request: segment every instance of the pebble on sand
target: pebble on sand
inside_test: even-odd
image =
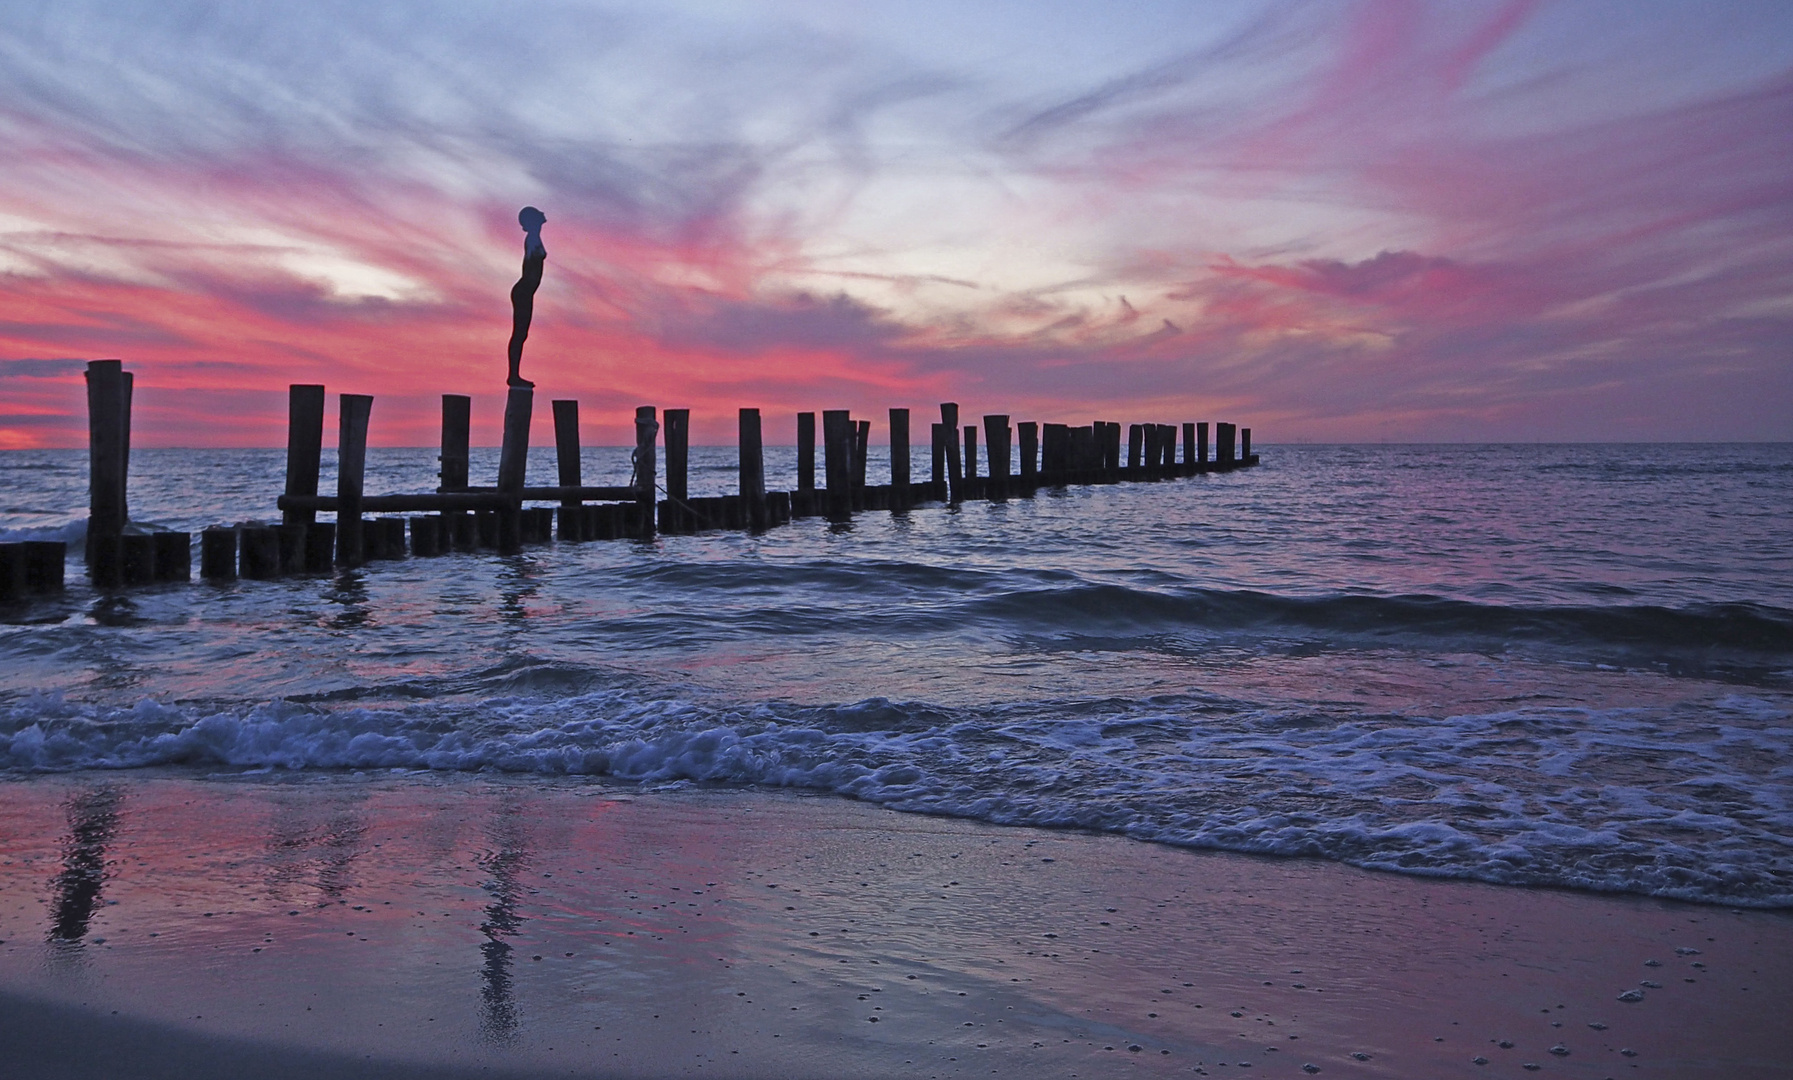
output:
[[[1632,989],[1623,992],[1617,995],[1617,1000],[1622,1002],[1633,1003],[1644,1000],[1645,995],[1642,990]]]
[[[1570,1055],[1570,1050],[1565,1046],[1558,1044],[1549,1048],[1548,1052],[1555,1056],[1564,1057]]]

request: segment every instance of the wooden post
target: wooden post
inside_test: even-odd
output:
[[[565,487],[577,487],[582,485],[582,472],[578,409],[578,402],[574,400],[553,400],[551,404],[555,429],[559,486]],[[564,506],[577,506],[580,502],[576,499],[563,500]]]
[[[866,494],[867,463],[869,447],[869,436],[871,424],[869,420],[855,421],[853,445],[853,488],[854,510],[867,509]]]
[[[307,573],[328,573],[332,566],[336,531],[335,523],[314,523],[305,527],[305,541],[304,567]]]
[[[1234,425],[1218,421],[1215,426],[1216,440],[1216,464],[1223,469],[1229,468],[1234,464],[1235,434]]]
[[[988,498],[999,500],[1006,498],[1010,473],[1010,441],[1011,437],[1010,416],[1002,414],[988,414],[983,417],[989,466]]]
[[[957,439],[959,406],[955,403],[941,403],[941,422],[946,428],[945,450],[950,504],[956,505],[964,500],[964,479]]]
[[[155,580],[166,582],[177,581],[189,581],[191,577],[191,549],[192,539],[190,533],[169,531],[155,533]]]
[[[315,384],[294,384],[289,386],[289,421],[285,493],[290,495],[316,496],[318,490],[326,397],[325,386]],[[283,523],[287,525],[305,525],[316,520],[315,510],[283,510]]]
[[[1240,457],[1242,462],[1249,464],[1252,460],[1251,443],[1251,430],[1248,426],[1240,429]]]
[[[907,510],[913,503],[912,497],[909,436],[909,410],[905,408],[891,408],[889,412],[890,434],[890,473],[891,479],[890,510]]]
[[[442,428],[439,478],[440,482],[439,491],[464,491],[469,486],[470,458],[470,397],[463,395],[444,394],[442,398]]]
[[[1022,493],[1030,496],[1038,480],[1039,443],[1039,426],[1037,422],[1021,422],[1016,425],[1019,445],[1019,475]]]
[[[1130,424],[1128,431],[1128,455],[1127,468],[1132,471],[1138,470],[1141,466],[1144,444],[1144,430],[1141,424]]]
[[[747,526],[755,532],[763,531],[768,525],[768,516],[764,473],[761,414],[759,409],[742,407],[738,412],[739,478],[739,491]]]
[[[946,501],[948,496],[947,468],[947,451],[946,444],[950,437],[948,427],[941,423],[932,423],[931,428],[931,470],[932,498],[938,501]]]
[[[1103,482],[1108,483],[1118,482],[1120,466],[1121,423],[1116,422],[1098,422],[1097,426],[1101,437],[1101,467],[1103,474]]]
[[[688,473],[689,451],[689,409],[665,409],[663,415],[663,435],[667,470],[665,509],[661,519],[663,531],[676,534],[694,531],[697,526],[689,508]]]
[[[969,489],[973,487],[972,482],[978,477],[977,464],[977,426],[967,424],[964,428],[964,476],[967,482],[967,496],[975,497]]]
[[[816,414],[812,412],[802,412],[797,415],[798,447],[798,491],[803,492],[814,492],[815,485]]]
[[[304,524],[283,524],[275,527],[277,535],[279,571],[281,575],[297,574],[305,572],[305,539],[308,526]]]
[[[533,390],[528,387],[511,387],[507,395],[497,488],[500,493],[519,493],[526,484],[527,461],[533,405]],[[520,507],[498,510],[498,552],[509,556],[520,552],[522,545],[522,520]]]
[[[851,518],[852,448],[856,440],[856,431],[847,410],[825,410],[823,414],[823,438],[827,504],[827,517],[832,521],[845,521]]]
[[[232,527],[211,527],[203,530],[201,536],[201,576],[208,579],[223,580],[235,579],[237,575],[237,530]]]
[[[1195,431],[1195,424],[1191,422],[1184,422],[1182,426],[1183,451],[1180,471],[1184,476],[1194,475],[1196,471],[1196,462],[1194,457]]]
[[[119,573],[112,563],[118,558],[115,544],[105,545],[104,556],[96,570],[96,542],[120,536],[126,523],[124,457],[125,422],[124,375],[120,360],[89,361],[85,374],[89,415],[90,443],[90,514],[87,531],[86,559],[91,577],[97,573],[110,586]]]
[[[632,485],[637,489],[636,538],[650,541],[655,535],[655,509],[657,494],[656,442],[659,432],[656,408],[650,405],[637,407],[635,420],[636,434],[636,446],[633,459]]]
[[[120,578],[123,585],[144,585],[154,581],[154,544],[153,535],[148,533],[128,533],[120,536]]]
[[[1158,464],[1162,452],[1161,439],[1162,427],[1156,424],[1143,425],[1144,452],[1143,463],[1145,477],[1152,479],[1157,478]]]
[[[367,431],[373,397],[367,395],[341,394],[339,398],[338,499],[336,539],[337,543],[337,565],[342,566],[359,566],[363,560],[363,537],[361,511],[366,452]]]
[[[25,547],[22,542],[0,543],[0,602],[11,602],[23,599],[27,592]]]
[[[279,535],[276,529],[264,525],[240,529],[239,576],[254,580],[278,578],[280,572]]]
[[[1062,486],[1065,482],[1065,472],[1068,466],[1067,456],[1068,448],[1068,425],[1046,422],[1041,428],[1041,481],[1048,486]]]
[[[1197,452],[1196,461],[1198,471],[1206,471],[1208,459],[1209,425],[1207,422],[1198,422],[1196,426],[1197,436]]]

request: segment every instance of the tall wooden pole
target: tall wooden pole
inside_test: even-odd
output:
[[[955,403],[941,403],[941,424],[946,428],[947,436],[945,443],[949,503],[956,505],[964,499],[964,481],[958,444],[958,430],[959,406]]]
[[[470,397],[463,395],[444,394],[442,398],[442,428],[439,477],[440,483],[439,490],[444,492],[463,491],[469,486],[470,454]]]
[[[636,448],[634,452],[633,484],[637,491],[637,537],[647,541],[655,536],[655,514],[657,477],[656,456],[656,442],[659,431],[656,408],[650,405],[637,407],[635,420],[636,434]]]
[[[832,521],[850,520],[852,504],[852,449],[856,434],[849,412],[845,410],[826,410],[822,415],[827,508],[827,517]]]
[[[891,485],[890,508],[894,510],[907,509],[912,505],[912,488],[910,460],[910,414],[908,408],[891,408],[889,412]]]
[[[757,532],[767,528],[768,520],[764,473],[761,414],[758,408],[740,408],[739,413],[739,489],[748,527]]]
[[[285,492],[289,495],[315,496],[318,492],[326,394],[324,385],[308,384],[294,384],[289,387],[289,421]],[[315,522],[316,510],[283,510],[283,523],[287,525],[308,525]]]
[[[508,390],[497,488],[501,494],[521,493],[526,484],[527,461],[533,405],[533,389],[526,387],[513,387]],[[520,506],[498,511],[498,549],[501,554],[517,554],[522,548],[522,526]]]
[[[816,413],[812,412],[802,412],[797,415],[798,491],[803,492],[814,492],[815,486]]]
[[[90,513],[85,554],[90,576],[102,587],[116,586],[122,570],[118,542],[125,524],[124,421],[124,374],[120,360],[89,361],[85,374],[89,416],[90,452]]]
[[[337,565],[356,566],[362,564],[364,551],[361,506],[363,495],[367,432],[373,398],[368,395],[341,394],[339,398],[338,499],[336,538],[337,544]]]

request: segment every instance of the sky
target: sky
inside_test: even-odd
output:
[[[890,406],[1068,422],[1229,420],[1253,427],[1256,442],[1793,440],[1793,5],[1781,0],[1130,0],[1129,4],[993,0],[538,3],[432,0],[194,3],[183,0],[11,0],[0,8],[0,449],[85,446],[84,362],[119,357],[136,375],[135,446],[282,446],[289,383],[376,395],[369,441],[392,447],[436,442],[441,393],[473,394],[476,443],[497,442],[523,204],[543,209],[548,260],[523,365],[544,398],[577,398],[588,443],[627,443],[636,404],[691,408],[694,442],[732,442],[738,407],[761,407],[770,441],[791,441],[796,411],[845,407],[879,422]]]

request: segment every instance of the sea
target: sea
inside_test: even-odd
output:
[[[1793,444],[1537,445],[1260,445],[1260,467],[1171,481],[1043,490],[1032,497],[795,521],[758,535],[724,532],[384,561],[323,576],[94,591],[79,558],[87,504],[85,451],[0,451],[0,538],[69,540],[68,588],[0,609],[0,783],[29,784],[74,771],[171,770],[248,782],[346,770],[430,779],[455,771],[665,787],[708,785],[804,789],[920,813],[1129,836],[1153,844],[1330,860],[1397,874],[1644,895],[1735,907],[1793,908]],[[134,521],[184,530],[276,516],[283,450],[133,449],[129,508]],[[371,449],[369,494],[433,489],[435,449]],[[692,449],[692,495],[733,491],[733,448]],[[587,448],[587,483],[626,483],[627,449]],[[768,487],[794,487],[795,450],[767,447]],[[496,475],[496,450],[475,450],[474,476]],[[552,449],[536,449],[530,474],[553,476]],[[871,481],[887,464],[872,447]]]

